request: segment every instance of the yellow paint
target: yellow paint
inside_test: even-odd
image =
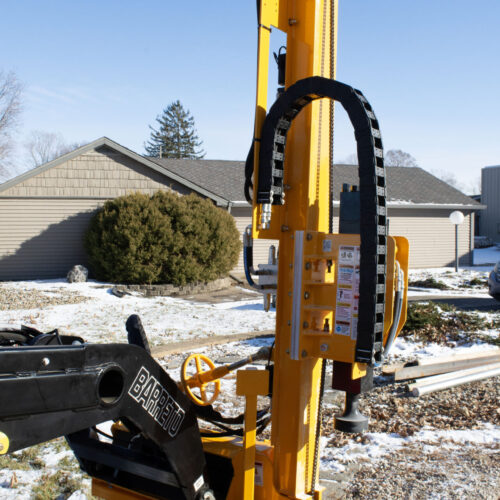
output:
[[[320,232],[308,231],[304,239],[303,270],[303,285],[300,293],[303,298],[300,321],[302,327],[299,348],[300,353],[305,351],[309,357],[316,357],[345,362],[354,363],[355,348],[356,342],[354,335],[337,335],[333,332],[336,316],[336,305],[339,288],[338,283],[338,258],[340,245],[360,246],[360,236],[348,234],[329,234]],[[386,339],[391,326],[394,309],[394,275],[397,250],[395,238],[388,236],[387,241],[387,268],[384,334]],[[400,264],[407,275],[407,262],[401,260]],[[324,242],[329,242],[330,251],[324,251]],[[362,376],[359,371],[352,371],[359,374],[355,378]]]
[[[3,455],[7,453],[9,449],[10,443],[8,436],[4,433],[0,431],[0,455]]]
[[[254,496],[255,500],[275,500],[287,498],[276,490],[273,479],[273,449],[270,445],[269,441],[256,441],[255,448],[255,457],[256,479],[260,479],[254,483]],[[235,471],[239,471],[243,470],[244,464],[244,453],[243,438],[237,437],[211,438],[203,438],[204,451],[231,459]],[[226,500],[241,500],[244,494],[243,483],[243,475],[235,472],[235,476],[231,484]]]
[[[256,441],[257,395],[267,395],[269,392],[269,372],[266,370],[239,370],[237,374],[236,394],[241,396],[245,396],[246,400],[245,411],[245,417],[243,449],[243,467],[242,471],[243,481],[243,500],[254,500],[255,482],[255,465]]]
[[[366,375],[367,371],[367,364],[365,363],[360,363],[356,362],[352,364],[352,372],[351,376],[352,380],[354,380],[362,377]]]
[[[216,399],[220,393],[220,381],[219,377],[212,378],[210,375],[206,375],[209,371],[212,376],[216,369],[214,363],[206,356],[201,354],[195,353],[186,358],[181,368],[181,382],[184,392],[197,404],[201,406],[206,406],[212,404]],[[191,361],[195,361],[196,373],[190,377],[187,371]],[[210,397],[207,391],[209,383],[212,385],[211,390],[212,394]],[[210,370],[203,370],[202,365],[204,364],[208,366]],[[193,390],[198,389],[200,393],[199,397]]]
[[[92,495],[96,497],[108,500],[154,500],[155,497],[144,495],[133,491],[107,482],[93,477],[92,482]]]

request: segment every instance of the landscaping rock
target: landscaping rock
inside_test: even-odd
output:
[[[81,265],[76,265],[68,272],[67,276],[67,280],[69,283],[80,282],[86,282],[88,277],[88,269]]]

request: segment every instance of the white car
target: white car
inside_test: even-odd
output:
[[[488,279],[489,293],[495,299],[500,301],[500,262],[498,262],[490,274]]]

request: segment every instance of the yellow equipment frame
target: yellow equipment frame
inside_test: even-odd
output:
[[[340,244],[359,245],[359,235],[329,235],[329,202],[330,170],[333,134],[333,102],[321,98],[307,106],[295,119],[288,135],[284,183],[286,202],[283,206],[273,206],[271,224],[265,228],[261,226],[261,205],[257,204],[254,197],[252,234],[254,238],[279,240],[279,256],[273,388],[272,432],[270,441],[256,441],[256,418],[257,396],[268,394],[268,371],[244,370],[238,372],[237,394],[246,398],[244,437],[202,437],[204,451],[231,459],[235,473],[227,500],[322,499],[322,489],[317,486],[319,467],[314,467],[316,456],[317,422],[323,357],[333,359],[324,352],[335,350],[336,360],[352,363],[352,379],[360,378],[366,374],[366,364],[353,362],[354,342],[349,337],[343,343],[329,336],[305,331],[297,360],[290,355],[294,281],[294,239],[297,231],[311,235],[304,256],[313,260],[322,239],[332,239],[332,252],[325,257],[334,261]],[[257,187],[260,134],[267,112],[270,45],[271,29],[277,28],[286,34],[286,88],[299,80],[313,76],[335,79],[338,0],[261,0],[258,34],[257,82],[254,148],[254,193]],[[387,290],[393,292],[394,260],[398,260],[407,281],[408,245],[404,238],[388,237]],[[328,287],[328,283],[320,283],[315,289],[315,300],[335,304],[336,286]],[[384,326],[385,342],[391,323],[393,302],[388,298]],[[327,317],[333,322],[333,313],[314,304],[309,310],[319,310],[321,322]],[[188,383],[201,386],[212,378],[212,373]],[[406,319],[406,292],[398,329],[398,333]],[[94,481],[95,494],[103,494],[106,484]],[[318,349],[318,337],[328,348]],[[307,306],[302,305],[301,314],[308,315]]]

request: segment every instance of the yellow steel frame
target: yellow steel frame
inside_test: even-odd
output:
[[[270,229],[264,230],[259,227],[260,207],[254,203],[253,220],[253,234],[255,238],[279,239],[280,254],[278,276],[274,387],[271,442],[274,448],[274,485],[283,496],[291,498],[314,498],[311,490],[315,444],[315,434],[321,371],[321,359],[309,357],[295,361],[290,359],[288,351],[290,346],[292,307],[294,232],[300,230],[328,232],[329,206],[330,134],[330,102],[319,100],[311,104],[297,116],[288,135],[284,183],[287,187],[285,206],[273,208]],[[262,0],[261,25],[273,25],[287,34],[286,88],[300,79],[312,76],[335,77],[335,67],[331,67],[332,51],[336,51],[337,1],[325,0],[276,0],[272,2]],[[267,70],[269,53],[267,29],[260,27],[259,45],[256,136],[259,136],[267,100]],[[256,142],[254,178],[258,177],[258,142]]]
[[[330,258],[334,260],[340,242],[359,245],[359,235],[327,235],[329,222],[330,146],[333,113],[328,100],[318,100],[311,103],[296,117],[288,134],[284,181],[286,201],[284,206],[273,206],[271,224],[267,229],[260,227],[261,208],[254,200],[252,233],[254,238],[279,240],[279,257],[273,389],[272,428],[271,440],[255,441],[257,395],[267,394],[268,371],[238,372],[237,395],[246,396],[245,437],[203,437],[204,451],[231,458],[235,472],[227,500],[321,499],[322,491],[318,486],[312,492],[315,446],[322,357],[332,358],[323,351],[319,342],[328,344],[328,351],[336,351],[336,359],[352,363],[352,379],[362,377],[366,372],[366,365],[353,362],[354,343],[348,338],[343,343],[329,335],[315,336],[316,332],[304,332],[299,359],[290,357],[294,278],[294,241],[296,230],[314,234],[304,253],[310,257],[318,252],[313,247],[320,239],[329,238],[335,243]],[[338,0],[261,0],[258,36],[257,86],[255,121],[255,137],[254,192],[257,188],[260,133],[267,113],[269,56],[271,29],[276,28],[287,34],[286,88],[301,79],[313,76],[335,77],[335,56],[337,36]],[[388,296],[393,292],[394,258],[406,272],[408,265],[408,244],[404,238],[389,238],[389,258],[387,286]],[[335,304],[335,284],[332,278],[332,287],[316,285],[315,300]],[[389,296],[386,308],[385,339],[391,325],[393,301]],[[398,327],[399,332],[406,319],[406,288],[402,314]],[[307,305],[302,304],[301,315],[307,315]],[[328,281],[323,268],[321,280]],[[101,495],[104,486],[98,483]],[[315,281],[312,273],[308,280]]]

